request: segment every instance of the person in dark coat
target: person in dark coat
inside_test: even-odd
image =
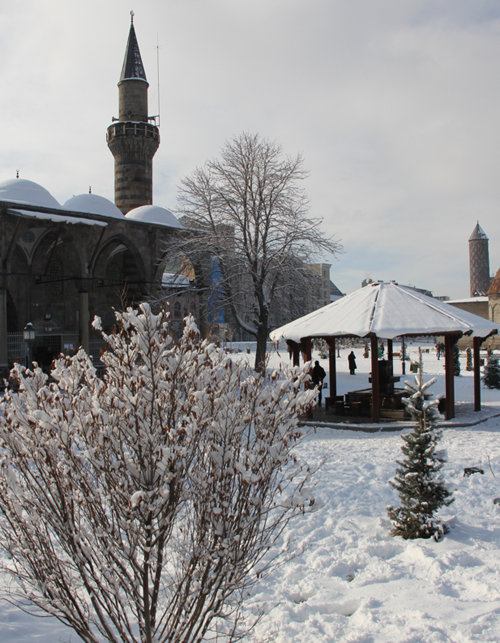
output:
[[[356,367],[357,368],[355,355],[353,351],[350,351],[352,352],[348,355],[348,359],[350,374],[353,375],[355,374]]]
[[[326,373],[319,363],[319,361],[316,361],[311,375],[313,384],[319,387],[318,394],[318,405],[321,406],[322,399],[322,395],[323,381],[326,377]]]

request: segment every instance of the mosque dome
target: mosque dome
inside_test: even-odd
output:
[[[162,225],[172,228],[182,228],[182,226],[176,217],[168,210],[160,206],[150,205],[145,205],[132,209],[126,214],[126,218],[151,223]]]
[[[57,201],[47,190],[37,183],[24,179],[11,179],[0,183],[0,200],[17,202],[44,207],[53,208],[60,208],[61,206]]]
[[[94,194],[85,193],[73,197],[69,199],[64,203],[63,207],[67,210],[85,213],[94,214],[123,219],[124,216],[114,203],[104,197]]]

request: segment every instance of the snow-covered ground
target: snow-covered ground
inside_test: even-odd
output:
[[[446,480],[455,492],[455,501],[441,516],[452,528],[441,542],[392,538],[385,507],[397,503],[397,496],[388,483],[395,471],[395,460],[400,456],[401,432],[372,434],[322,428],[309,435],[300,447],[301,456],[313,466],[327,458],[317,476],[317,512],[298,519],[285,535],[292,539],[298,555],[259,585],[254,600],[268,612],[249,640],[257,642],[296,643],[379,643],[496,642],[500,640],[500,505],[493,505],[493,499],[500,495],[500,418],[495,418],[470,428],[449,428],[444,431],[442,446],[447,449],[448,461],[443,471]],[[53,619],[34,619],[4,602],[0,602],[0,630],[2,643],[23,643],[35,640],[39,643],[81,639]],[[362,357],[362,349],[356,349],[358,368],[356,376],[348,375],[347,358],[349,350],[340,351],[338,384],[339,392],[368,387],[369,360]],[[438,376],[433,392],[438,393],[444,390],[443,360],[437,361],[430,344],[431,353],[424,355],[424,373]],[[467,403],[473,400],[472,374],[466,372],[463,359],[461,377],[455,379],[457,401]],[[482,390],[483,402],[500,407],[500,391]],[[464,467],[482,466],[485,475],[463,476]],[[286,352],[272,357],[272,365],[289,361]],[[410,357],[416,357],[415,347],[410,346]],[[400,373],[400,363],[396,361],[396,374]]]

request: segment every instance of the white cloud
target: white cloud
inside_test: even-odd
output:
[[[155,202],[174,208],[177,184],[181,177],[217,153],[226,140],[246,129],[279,141],[288,154],[302,152],[311,174],[306,184],[314,216],[324,216],[325,229],[343,239],[346,252],[332,267],[332,278],[343,291],[354,291],[364,277],[395,279],[456,297],[468,295],[468,238],[478,218],[489,236],[492,273],[500,266],[499,174],[500,168],[500,7],[493,1],[432,0],[176,0],[137,0],[134,7],[137,34],[150,86],[150,113],[157,111],[156,42],[160,47],[161,125],[162,142],[154,162]],[[0,8],[0,114],[3,122],[0,179],[10,178],[19,168],[23,177],[40,182],[62,202],[92,185],[93,192],[113,198],[113,161],[105,142],[105,131],[117,109],[117,84],[127,39],[130,7],[121,0],[76,2],[68,0],[32,0]]]

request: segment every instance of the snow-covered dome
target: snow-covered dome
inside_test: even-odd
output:
[[[64,209],[85,213],[94,214],[118,218],[123,218],[124,216],[122,212],[118,209],[116,205],[109,200],[101,196],[94,194],[85,193],[73,197],[67,200],[63,205]]]
[[[125,216],[130,219],[138,220],[150,223],[158,224],[173,228],[182,228],[182,226],[175,216],[168,210],[160,206],[150,205],[144,205],[136,208],[128,212]]]
[[[57,201],[47,190],[37,183],[24,179],[11,179],[0,183],[0,200],[11,201],[52,208],[60,208],[61,206]]]

